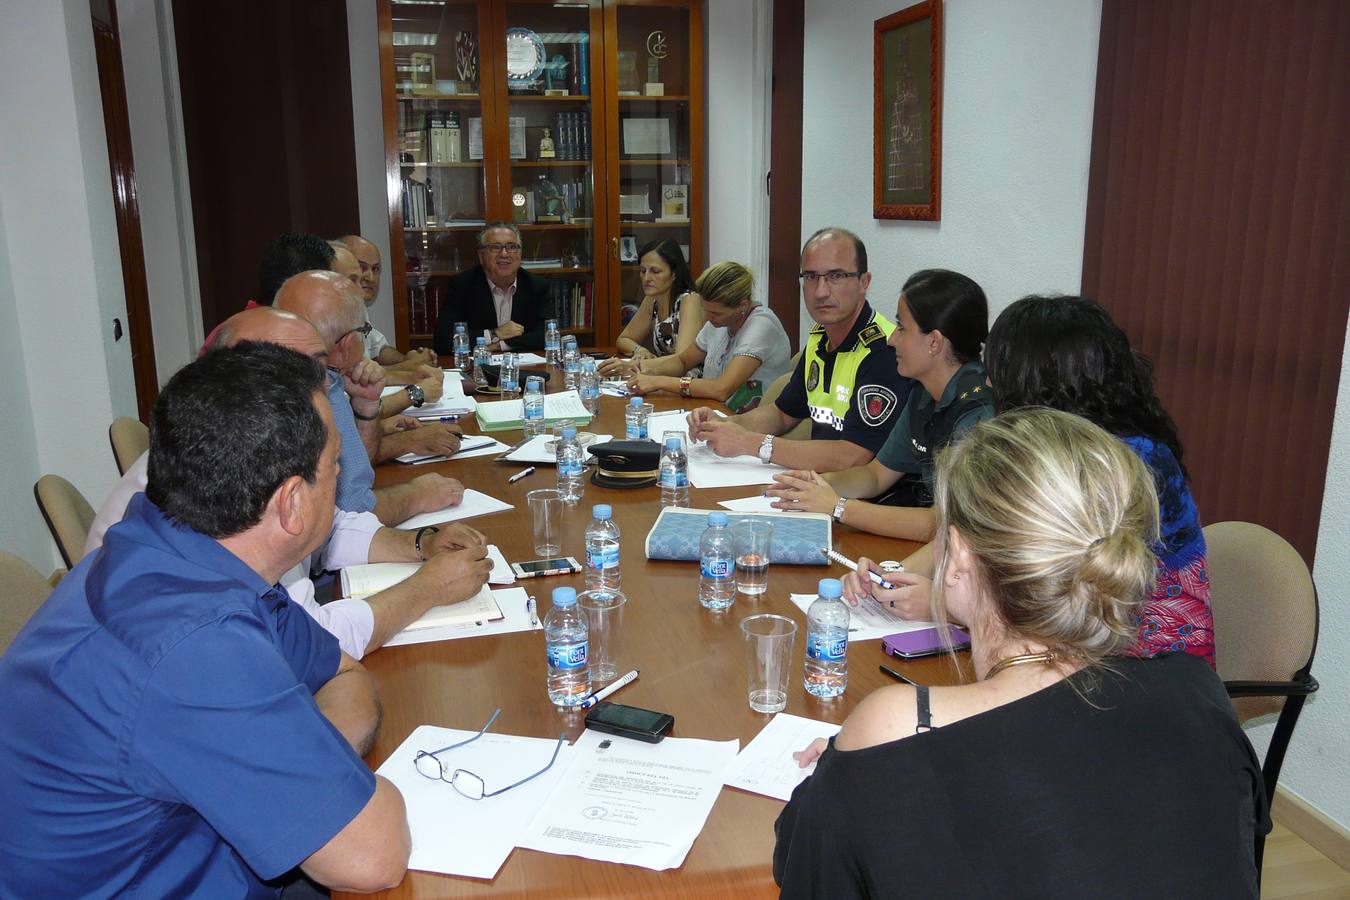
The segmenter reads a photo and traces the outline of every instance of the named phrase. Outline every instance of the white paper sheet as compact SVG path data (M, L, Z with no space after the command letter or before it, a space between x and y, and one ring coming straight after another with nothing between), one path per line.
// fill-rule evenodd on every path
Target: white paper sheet
M528 827L519 847L662 870L680 866L704 825L740 743L668 738L655 745L585 730L574 746L576 757L568 773Z
M593 416L585 407L577 390L545 395L544 404L545 420L550 422L568 418L588 422ZM478 409L479 419L485 430L503 430L500 428L492 429L491 426L507 423L519 423L523 417L523 399L484 402Z
M856 607L850 607L849 642L878 639L888 635L934 627L934 622L905 620L893 610L870 599L865 599ZM817 596L812 594L790 594L790 599L805 613Z
M429 525L434 525L507 510L514 508L512 504L506 503L474 489L466 488L461 503L457 505L411 517L398 525L397 528L414 530Z
M627 397L629 393L626 385L626 381L622 379L614 379L612 380L603 380L600 385L600 390L603 395L619 397Z
M547 361L545 357L533 352L518 352L515 354L517 366L526 366L543 364ZM502 354L492 354L491 361L493 365L501 365L502 361Z
M831 737L841 729L841 725L796 716L779 712L737 756L726 777L725 785L785 801L789 800L794 789L814 771L815 764L801 769L791 754L806 748L814 739Z
M466 624L435 627L401 632L386 642L385 647L392 646L495 635L534 630L542 630L542 615L536 617L537 621L532 625L527 609L529 595L523 588L506 588L491 591L504 618L498 621L486 622L482 625ZM542 643L539 652L543 652Z
M518 462L556 464L556 448L552 450L546 449L548 444L555 440L553 434L542 434L534 437L504 457L507 461ZM613 436L607 434L599 434L584 443L582 448L611 441ZM582 437L583 433L579 433L578 438Z
M412 840L411 869L487 879L493 878L514 848L526 824L564 776L575 757L571 746L563 745L553 766L540 777L497 796L475 801L461 796L449 783L424 777L416 771L413 761L418 750L431 752L473 737L480 722L471 731L422 725L413 732L376 771L398 787L405 801ZM557 738L516 737L488 732L473 742L445 753L440 758L482 776L488 791L504 787L544 767L552 755Z
M648 417L648 433L653 441L660 442L666 431L676 431L686 434L686 445L688 442L687 410L671 411L654 413Z
M460 450L451 456L435 454L419 454L412 452L403 454L395 458L400 463L415 465L501 453L509 446L487 435L473 435L462 438Z
M756 456L744 455L733 457L721 457L705 444L699 443L690 447L688 452L690 484L698 488L713 488L773 483L773 475L786 471L785 467L762 463Z
M464 394L461 376L458 370L443 370L443 382L442 397L436 403L427 403L420 407L409 407L404 413L419 418L435 418L441 416L462 415L474 412L477 405L474 399ZM406 386L398 385L390 385L383 389L382 396L387 396L404 391Z
M767 497L762 494L731 500L719 501L719 505L732 511L744 513L779 513L784 511L775 508L771 505L776 498Z

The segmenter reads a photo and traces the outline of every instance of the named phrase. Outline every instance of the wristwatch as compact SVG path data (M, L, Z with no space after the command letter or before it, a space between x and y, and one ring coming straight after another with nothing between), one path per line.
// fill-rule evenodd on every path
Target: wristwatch
M837 522L842 523L842 519L844 512L847 498L840 497L835 506L831 517Z
M685 376L680 379L680 395L683 397L688 398L692 396L691 389L691 377Z
M761 444L758 451L758 456L761 462L765 464L770 464L772 460L774 435L766 435Z
M426 398L425 393L419 385L413 384L408 384L405 389L414 408L419 408L423 406Z

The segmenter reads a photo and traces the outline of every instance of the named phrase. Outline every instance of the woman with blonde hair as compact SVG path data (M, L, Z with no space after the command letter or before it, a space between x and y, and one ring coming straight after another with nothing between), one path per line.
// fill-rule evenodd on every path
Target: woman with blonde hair
M970 628L975 682L947 688L891 686L872 693L851 713L839 735L797 754L800 764L818 763L778 819L773 871L786 896L1083 896L1255 897L1259 894L1253 853L1255 835L1270 828L1259 766L1218 678L1201 658L1179 652L1148 659L1124 655L1137 638L1136 617L1153 585L1159 514L1152 474L1131 448L1083 418L1045 408L1023 408L978 425L938 460L935 503L938 520L932 614L941 623L958 616Z
M702 298L706 321L692 345L673 355L640 361L628 381L629 392L640 395L663 392L721 401L737 414L754 409L762 398L764 387L791 368L792 346L776 314L753 300L753 276L745 266L728 260L711 266L699 278L694 288ZM695 378L685 374L702 366L702 376Z

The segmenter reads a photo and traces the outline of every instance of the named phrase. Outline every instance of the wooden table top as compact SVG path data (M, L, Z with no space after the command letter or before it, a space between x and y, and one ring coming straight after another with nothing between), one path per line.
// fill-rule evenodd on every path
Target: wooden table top
M618 661L620 673L640 666L641 677L612 698L617 702L672 713L676 722L671 736L715 740L739 739L743 748L772 717L748 708L741 618L768 611L796 620L799 631L794 649L798 667L804 653L805 617L788 598L788 593L814 593L819 578L843 576L841 566L772 566L766 593L756 600L740 594L731 609L717 613L699 606L696 563L646 561L643 542L660 510L658 486L627 490L595 487L587 476L583 501L565 512L562 554L584 560L584 533L593 503L610 503L621 534L622 589L628 598ZM498 706L502 711L492 729L496 733L549 738L564 730L571 742L581 734L583 713L554 708L545 693L545 650L541 631L379 649L362 662L378 681L384 712L380 733L367 761L375 769L421 724L476 730ZM771 870L775 823L783 802L724 787L682 867L662 872L516 848L492 882L411 871L390 897L510 896L592 897L777 896ZM525 498L528 491L556 484L551 465L511 485L505 479L524 468L487 456L429 466L384 465L377 470L377 484L394 484L434 469L515 506L512 510L468 520L513 562L536 558ZM851 645L848 689L843 697L828 701L808 696L797 673L789 684L787 713L839 723L870 691L894 681L877 669L884 662L923 684L956 684L960 675L945 657L907 662L884 656L878 640ZM834 547L851 558L904 559L917 545L834 526ZM586 430L623 436L623 399L602 396L599 415ZM542 617L553 587L570 585L583 590L583 574L518 581L538 598ZM691 491L691 507L718 510L717 501L752 495L756 486ZM702 405L705 401L658 396L647 399L660 411ZM496 435L507 444L519 439L519 431ZM465 433L477 433L476 420L468 417Z

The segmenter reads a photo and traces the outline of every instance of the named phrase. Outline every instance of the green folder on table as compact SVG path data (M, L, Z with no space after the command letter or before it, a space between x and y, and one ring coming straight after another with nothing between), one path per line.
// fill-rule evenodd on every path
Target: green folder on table
M523 428L523 400L504 400L477 403L476 414L480 429L484 433L510 430ZM565 420L570 420L579 426L590 423L592 415L585 407L576 389L544 396L545 425L552 425Z

